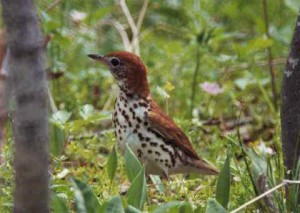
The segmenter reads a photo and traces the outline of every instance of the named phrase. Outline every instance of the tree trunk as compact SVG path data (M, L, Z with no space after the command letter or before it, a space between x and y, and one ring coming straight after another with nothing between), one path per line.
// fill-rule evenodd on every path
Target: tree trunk
M13 119L13 130L15 145L15 160L14 158L15 177L14 212L49 212L48 199L49 199L48 184L48 160L47 137L46 87L44 68L44 56L43 47L44 43L39 29L37 15L33 0L2 0L3 16L6 27L9 53L9 77L14 93L15 111Z
M7 91L6 87L7 79L7 68L6 65L8 64L3 61L7 62L7 58L5 57L6 53L6 44L5 33L0 31L0 166L2 163L2 148L4 144L5 138L5 125L7 118L8 113L7 106Z
M282 141L284 162L287 169L290 170L294 169L300 155L300 13L297 19L292 41L291 48L286 64L282 86L281 115L282 137Z

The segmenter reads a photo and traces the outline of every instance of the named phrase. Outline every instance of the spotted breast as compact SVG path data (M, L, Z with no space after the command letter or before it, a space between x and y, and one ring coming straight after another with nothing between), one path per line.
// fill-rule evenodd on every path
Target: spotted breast
M116 100L114 114L113 118L117 140L122 153L124 153L126 148L127 143L131 149L145 166L146 168L146 172L150 174L155 174L165 176L169 175L169 170L175 169L179 162L176 161L176 157L180 156L181 153L165 141L162 136L151 128L148 118L148 114L151 109L151 97L144 99L136 95L127 94L123 92L120 92Z

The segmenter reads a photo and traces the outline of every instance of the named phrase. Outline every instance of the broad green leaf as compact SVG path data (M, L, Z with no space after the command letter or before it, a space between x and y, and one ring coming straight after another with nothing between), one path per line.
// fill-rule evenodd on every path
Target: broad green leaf
M230 154L228 154L223 167L219 175L216 190L216 199L226 210L229 202L230 188Z
M268 167L266 156L265 156L262 154L259 155L259 154L252 150L248 150L248 152L247 153L251 160L253 167L253 174L255 179L259 177L261 175L267 175L267 171Z
M108 175L110 179L111 182L111 184L114 178L117 167L117 154L115 146L114 146L110 153L107 163L107 169Z
M77 179L71 179L73 187L74 193L75 202L76 210L79 213L95 213L99 212L100 206L98 199L95 194L91 187L87 184Z
M86 120L90 117L93 116L93 115L95 112L93 105L87 104L85 105L80 108L80 112L79 113L82 118Z
M238 86L241 90L245 90L246 89L248 85L255 84L255 80L250 77L243 77L245 78L240 78L235 80L234 82L236 86Z
M49 134L51 139L50 146L51 154L55 155L53 156L58 156L62 151L64 147L65 141L65 134L64 130L60 128L55 124L50 123L49 126Z
M179 212L180 208L182 204L182 202L176 201L170 201L172 202L165 203L161 205L160 205L152 211L154 212L152 213L164 213L171 212L171 210L173 210L177 212Z
M128 213L141 213L143 212L138 209L130 205L125 209L125 212Z
M219 203L214 199L209 199L206 209L205 213L226 213L227 211L223 208L221 204Z
M128 177L131 183L132 182L135 178L140 172L142 168L142 166L137 158L127 144L126 143L125 160L125 169Z
M189 213L193 213L193 209L190 203L188 202L184 202L180 207L179 212Z
M62 213L60 212L66 213L70 212L67 206L66 201L65 199L61 197L56 195L57 194L52 194L52 196L51 209L53 213Z
M195 210L194 208L194 213L200 213L204 212L204 207L200 206L198 206L198 208L197 206Z
M125 212L123 207L122 205L122 201L120 197L121 196L117 196L112 198L110 198L112 199L108 201L104 206L104 210L98 212L101 213L99 212L112 213L123 213Z
M266 48L272 46L273 41L270 39L264 36L263 37L259 37L249 41L247 45L250 50L258 50Z
M216 59L217 61L224 62L229 61L233 61L237 59L237 56L236 55L232 55L220 54Z
M49 32L55 30L60 27L61 24L57 21L55 20L45 12L42 11L41 14L41 16L43 20L43 25L42 25L46 32Z
M64 110L60 110L62 111L58 111L52 115L52 121L55 122L63 124L67 122L70 118L72 113L68 112Z
M300 2L297 0L285 0L284 2L287 7L289 7L289 9L293 10L293 11L295 14L299 12L300 4Z
M127 194L127 200L128 204L133 206L134 207L139 209L142 210L147 197L146 179L145 177L144 168L142 168L139 173L132 182Z
M156 175L150 175L150 177L153 183L157 189L160 193L163 193L165 189L165 187L160 178L160 176Z

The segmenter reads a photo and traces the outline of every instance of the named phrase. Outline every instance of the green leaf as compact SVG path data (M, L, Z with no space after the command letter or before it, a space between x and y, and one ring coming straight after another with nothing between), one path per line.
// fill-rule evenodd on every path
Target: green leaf
M49 126L49 132L52 132L49 134L51 138L50 146L51 154L55 155L53 156L58 156L62 151L64 147L65 141L65 134L64 130L61 129L55 124L50 123Z
M111 182L111 184L115 176L115 174L117 167L117 154L115 146L114 146L110 153L107 163L107 169L108 175L110 179Z
M214 199L209 199L205 213L226 213L227 211L223 208L221 204L219 203Z
M123 207L122 205L122 201L120 197L121 196L118 196L114 197L104 205L104 210L98 212L113 213L123 213L125 212Z
M127 200L128 204L133 206L134 207L139 209L142 210L147 197L146 179L145 177L144 168L142 168L139 173L133 181L128 191L127 196Z
M287 7L292 10L293 10L293 11L295 14L299 12L300 4L300 2L297 0L285 0L284 2Z
M90 117L94 115L95 111L93 105L87 104L85 105L80 108L80 112L79 113L82 118L86 120Z
M130 205L125 209L125 212L128 213L141 213L143 212L138 209Z
M226 210L229 202L230 188L230 153L228 154L223 167L219 175L216 190L216 199Z
M55 30L60 27L61 24L57 21L56 21L50 16L45 12L42 11L41 14L41 16L43 20L43 27L46 32L49 32Z
M66 123L70 118L72 113L68 112L64 110L60 110L62 111L58 111L52 115L52 121L55 122L62 124Z
M161 180L160 177L161 176L155 175L150 175L150 177L153 183L157 189L160 193L163 193L165 189L164 185Z
M73 186L75 202L76 210L79 213L95 213L99 212L100 208L100 205L98 199L95 194L91 187L87 184L79 180L75 179L71 179L72 184Z
M247 45L248 47L248 49L253 50L257 50L264 49L268 47L272 46L273 42L272 40L264 36L260 37L259 37L249 41Z
M256 180L260 175L267 175L267 171L268 167L266 156L265 156L262 154L259 155L259 154L252 150L248 150L248 152L247 153L251 160L253 167L253 175Z
M52 198L51 209L53 213L59 213L63 212L66 213L70 212L65 201L66 201L65 199L55 194L52 194Z
M126 144L125 159L125 169L128 177L131 183L140 172L142 168L142 166L137 158L132 151L128 145L129 144Z
M153 213L162 213L171 212L171 210L173 210L177 212L179 212L181 205L182 207L182 202L176 201L170 201L172 202L165 203L161 205L160 205L155 209L154 209Z
M193 209L190 203L188 202L184 202L180 207L179 212L188 213L193 213Z
M194 213L200 213L204 212L204 207L200 206L198 206L198 208L197 206L195 210L194 208Z

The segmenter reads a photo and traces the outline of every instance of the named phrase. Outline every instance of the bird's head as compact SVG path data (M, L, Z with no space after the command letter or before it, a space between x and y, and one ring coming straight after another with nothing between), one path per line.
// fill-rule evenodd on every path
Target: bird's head
M103 56L96 54L89 54L88 56L93 59L107 66L116 80L121 90L123 90L127 93L136 94L142 97L146 97L150 94L147 79L147 71L146 67L143 63L139 57L132 53L124 51L116 51Z

